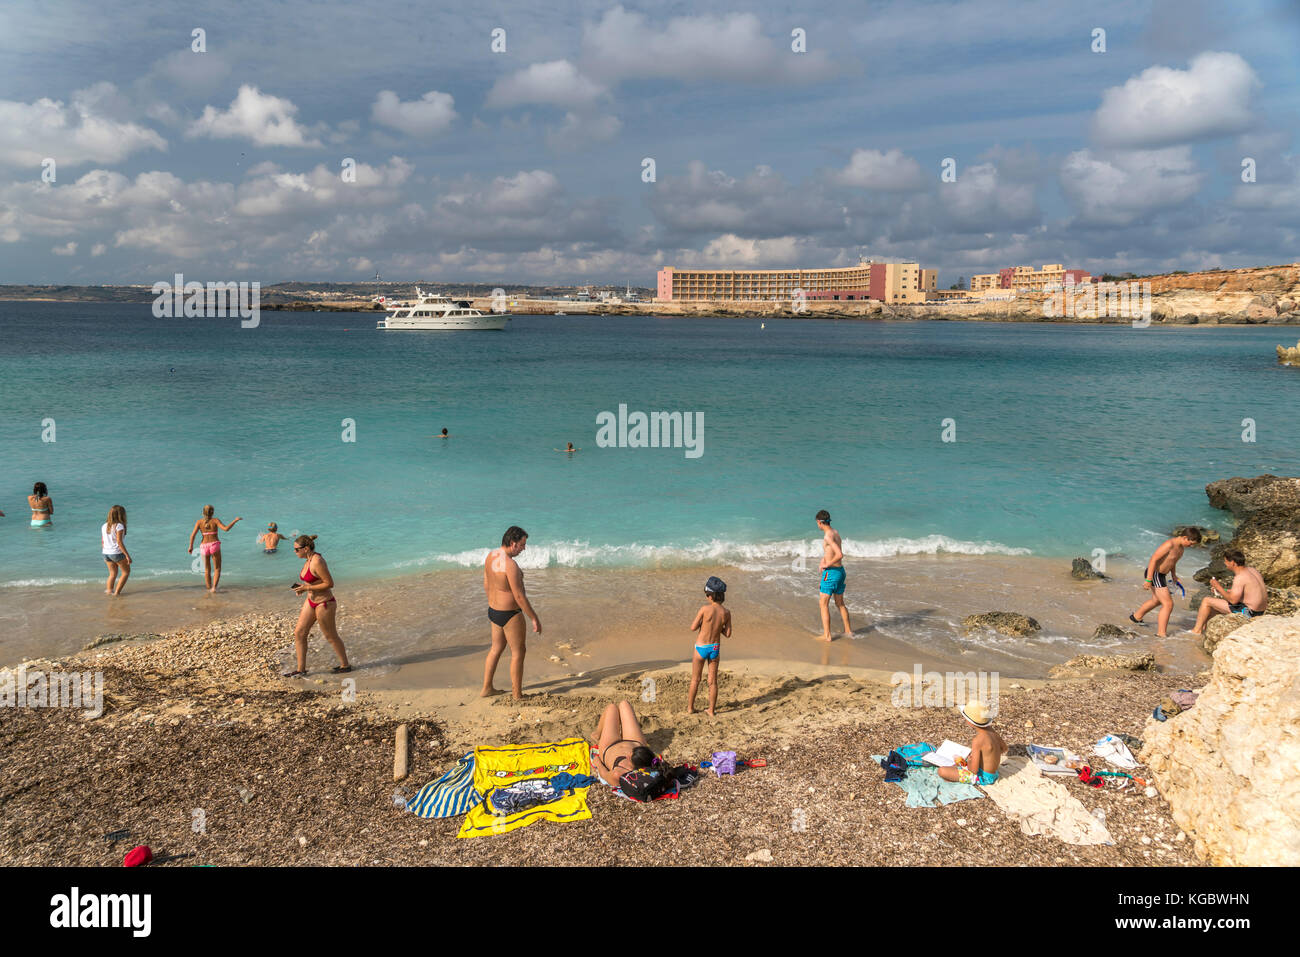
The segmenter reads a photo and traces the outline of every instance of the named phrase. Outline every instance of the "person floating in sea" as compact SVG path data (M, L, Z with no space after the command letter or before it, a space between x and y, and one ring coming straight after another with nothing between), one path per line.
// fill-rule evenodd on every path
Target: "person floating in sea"
M438 437L445 439L449 438L450 436L447 428L444 427L441 431Z
M292 586L296 594L304 597L299 619L294 631L296 670L283 673L283 677L302 677L307 674L306 665L307 643L313 623L319 624L321 632L339 659L340 664L331 670L336 674L349 673L352 669L336 626L337 602L332 590L334 581L323 556L315 551L314 542L317 535L300 535L294 542L294 553L306 562L300 573L300 581Z
M998 780L998 769L1003 756L1009 750L1006 742L992 727L992 720L989 708L981 702L969 702L959 709L961 716L977 730L970 744L971 751L965 760L965 766L943 767L938 768L939 776L947 781L989 786Z
M841 615L845 634L852 634L849 614L843 598L846 580L846 573L843 567L842 537L832 528L830 514L824 508L815 515L818 528L823 532L824 555L819 567L821 573L820 592L820 612L824 631L819 640L831 641L829 606L832 596Z
M554 449L554 451L561 452L569 453L573 453L577 451L581 451L581 448L575 448L572 442L568 442L566 449Z
M1234 577L1231 590L1225 590L1215 577L1210 579L1210 588L1218 597L1212 595L1202 600L1193 634L1202 635L1210 618L1222 614L1237 614L1249 618L1265 613L1268 603L1267 587L1259 571L1246 565L1244 553L1238 548L1228 548L1223 554L1223 561Z
M33 487L33 493L28 496L28 502L32 512L30 527L52 527L52 517L53 505L46 486L44 482L36 482Z
M513 699L522 699L522 686L526 632L521 612L532 620L534 633L540 635L542 630L541 623L526 596L522 573L515 559L526 547L527 533L519 526L511 526L502 536L501 547L490 552L485 559L483 583L487 599L492 643L486 658L482 697L503 693L494 688L495 669L508 644L511 654L510 669Z
M289 541L289 537L278 533L278 528L277 523L272 522L267 524L267 531L257 538L257 542L263 546L265 554L276 554L278 545L281 541Z
M1152 592L1152 596L1136 612L1130 614L1130 621L1142 625L1145 614L1159 606L1157 626L1157 637L1166 637L1168 622L1173 609L1173 602L1169 588L1171 582L1182 587L1176 573L1176 564L1183 554L1185 548L1197 546L1201 540L1201 534L1195 527L1189 527L1162 543L1153 554L1147 565L1143 589Z
M121 594L131 571L130 567L132 560L126 548L124 541L127 529L127 513L122 505L114 505L109 510L106 521L101 527L101 540L102 554L108 569L108 575L105 593L116 597Z
M214 509L211 504L203 507L203 517L197 520L189 539L189 553L193 555L194 537L201 533L200 551L203 558L205 584L208 591L213 593L217 591L221 574L222 564L218 532L228 530L242 519L237 516L228 526L214 516ZM212 572L215 563L215 574Z
M694 641L692 665L692 677L689 690L687 713L695 713L695 698L705 664L708 663L708 714L714 717L717 697L717 674L720 657L720 639L724 636L730 638L732 634L732 620L730 611L723 606L726 595L726 583L717 577L712 575L705 584L706 603L700 608L691 625L692 632L699 631L699 638Z

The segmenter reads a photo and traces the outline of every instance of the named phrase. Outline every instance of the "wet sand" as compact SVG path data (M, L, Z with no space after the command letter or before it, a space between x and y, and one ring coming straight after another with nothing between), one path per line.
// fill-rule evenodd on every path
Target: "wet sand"
M540 638L529 627L526 685L535 686L602 669L664 666L690 660L693 637L688 625L703 600L702 582L712 572L727 579L736 635L723 643L723 661L774 660L804 668L847 667L910 671L915 665L942 670L982 670L1015 677L1042 678L1051 666L1082 652L1155 651L1160 666L1173 671L1199 670L1208 661L1195 641L1178 631L1194 621L1184 599L1176 599L1169 640L1154 637L1154 614L1139 638L1095 641L1090 636L1101 622L1122 624L1143 598L1138 565L1111 560L1112 581L1076 582L1061 559L987 555L909 557L851 563L846 596L855 633L823 644L816 595L816 574L782 568L641 569L545 568L526 572L528 592L544 623ZM480 577L476 570L456 569L407 575L400 578L339 585L339 626L362 687L459 688L479 685L489 637ZM211 596L191 582L133 581L126 595L114 599L87 585L4 589L0 625L0 666L35 657L72 654L100 635L161 633L247 613L269 614L283 620L283 661L287 664L300 601L285 587L242 588L229 573L220 593ZM963 616L995 610L1021 612L1039 620L1043 630L1029 639L990 634L963 635ZM334 664L318 633L313 637L309 667L319 669ZM1183 571L1186 581L1200 564L1194 552ZM498 687L508 680L508 655L498 670ZM832 604L832 632L842 628Z

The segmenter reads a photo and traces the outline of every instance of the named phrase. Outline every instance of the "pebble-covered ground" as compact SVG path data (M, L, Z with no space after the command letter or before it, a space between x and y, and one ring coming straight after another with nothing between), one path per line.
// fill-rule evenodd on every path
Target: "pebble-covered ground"
M965 724L949 710L870 707L825 729L810 712L806 732L793 741L757 720L760 709L780 708L798 690L804 709L819 693L819 680L787 680L742 704L756 713L751 730L734 742L742 756L764 756L770 766L719 779L707 775L679 800L637 806L596 787L589 792L592 820L559 825L543 822L508 834L458 841L459 819L425 821L396 807L395 791L408 796L451 766L464 749L444 715L409 718L411 777L392 783L395 718L365 700L340 705L338 693L291 689L272 675L273 660L254 620L216 625L147 645L102 646L82 655L105 672L106 711L94 721L71 709L0 709L0 862L10 865L119 865L128 848L148 843L160 864L363 865L641 864L786 865L944 864L1188 865L1198 863L1161 797L1145 797L1142 789L1095 791L1071 780L1066 786L1090 810L1104 812L1115 846L1073 847L1044 836L1027 836L987 798L930 809L912 809L869 756L909 742L969 739ZM1186 677L1133 673L1001 693L999 725L1007 739L1050 741L1087 754L1087 746L1107 731L1139 734L1156 701L1187 682ZM512 741L564 736L562 715L581 713L567 733L581 734L606 697L542 695L525 703L547 719L521 720L505 736ZM638 705L652 744L671 753L676 713L644 702ZM844 692L845 676L824 679ZM635 691L638 675L620 679ZM500 698L493 707L520 708Z

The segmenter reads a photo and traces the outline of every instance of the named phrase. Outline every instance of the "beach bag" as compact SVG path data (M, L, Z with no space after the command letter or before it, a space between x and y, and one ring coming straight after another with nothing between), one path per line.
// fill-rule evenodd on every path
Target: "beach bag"
M632 800L640 802L650 802L677 788L677 782L658 769L650 768L639 768L627 772L618 779L618 783L625 796Z

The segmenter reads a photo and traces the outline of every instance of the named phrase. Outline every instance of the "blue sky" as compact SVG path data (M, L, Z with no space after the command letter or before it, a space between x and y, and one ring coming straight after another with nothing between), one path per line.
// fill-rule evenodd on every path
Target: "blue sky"
M1295 262L1300 219L1300 4L1292 2L970 2L751 4L478 3L471 8L424 2L139 3L8 0L0 9L0 283L153 282L183 271L189 278L262 281L384 278L479 282L652 282L659 266L759 268L853 264L860 257L915 260L940 270L940 284L1008 265L1058 262L1092 271L1150 271ZM940 181L944 159L955 160L956 182ZM206 52L193 51L193 29L204 29ZM1244 159L1254 160L1255 182L1242 182ZM804 31L806 52L793 51L793 30ZM654 159L655 182L643 181L644 159ZM344 160L356 161L355 182L341 176ZM1094 52L1094 30L1105 30L1105 52ZM496 29L504 30L505 52L491 49Z

